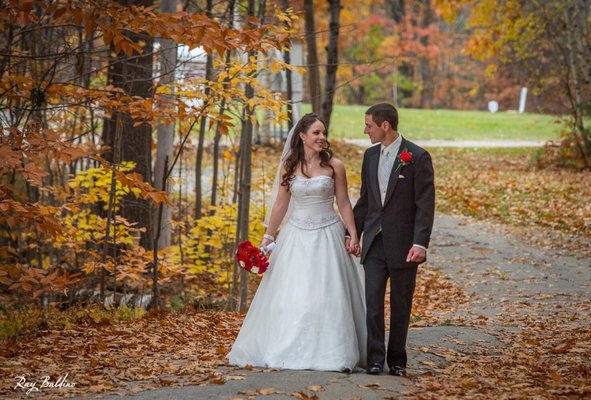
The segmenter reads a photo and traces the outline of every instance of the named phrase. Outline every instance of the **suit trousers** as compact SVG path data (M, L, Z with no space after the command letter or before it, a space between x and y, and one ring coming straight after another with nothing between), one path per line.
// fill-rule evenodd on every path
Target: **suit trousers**
M375 238L368 252L364 265L367 314L366 319L368 335L367 342L367 367L376 364L383 366L385 361L390 368L396 366L406 368L407 363L406 342L416 281L417 267L398 269L388 267L382 234L380 232ZM385 346L385 330L384 311L386 287L388 279L390 279L390 325L387 352Z

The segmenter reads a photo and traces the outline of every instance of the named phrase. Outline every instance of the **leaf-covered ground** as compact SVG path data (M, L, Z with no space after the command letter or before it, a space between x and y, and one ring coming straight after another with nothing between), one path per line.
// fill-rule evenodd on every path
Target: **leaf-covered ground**
M591 328L584 318L591 310L589 295L576 295L544 289L556 283L562 266L534 265L538 277L520 276L518 283L513 275L531 262L531 254L521 254L494 261L495 249L478 245L446 244L439 241L448 258L439 258L434 247L433 266L425 265L419 274L413 312L412 327L455 326L474 327L492 333L503 345L493 351L483 344L459 350L444 346L421 347L420 351L438 356L443 362L429 364L429 371L413 377L414 390L410 395L421 398L582 398L591 395ZM242 321L243 314L223 312L186 312L154 314L128 322L114 323L107 321L81 323L65 329L41 331L37 337L27 336L0 349L0 395L17 397L14 385L16 376L40 377L46 375L57 377L67 373L76 386L58 394L94 396L99 393L133 393L159 387L221 384L244 377L223 374L220 370ZM551 249L556 255L567 254L590 260L591 173L534 168L530 153L523 151L433 149L438 195L437 210L496 223L492 237L517 234L535 249ZM335 142L334 152L347 163L353 199L359 184L358 172L362 153L359 148ZM496 308L486 315L474 311L488 302ZM241 393L248 397L261 396L272 392L262 389ZM274 151L256 159L269 165ZM464 246L476 257L468 260L460 254ZM522 288L539 278L539 285L527 290ZM291 397L311 398L301 392ZM44 398L59 393L45 391ZM544 276L544 268L551 272Z
M574 253L591 258L591 172L550 168L541 169L535 158L537 149L448 149L440 148L432 150L436 174L437 210L450 214L471 216L478 219L501 223L532 240L543 247L553 246L567 253Z
M67 372L70 380L76 383L76 388L67 390L68 395L94 393L108 391L135 392L161 386L213 383L220 384L225 382L216 368L224 363L224 357L233 341L242 319L241 314L224 312L180 312L174 313L153 314L131 322L113 324L106 321L78 326L61 331L42 331L40 337L23 340L2 350L0 372L2 380L0 394L14 394L15 376L36 377L48 375L54 378L61 376ZM46 391L45 396L52 394Z
M470 303L457 305L454 299L436 313L435 325L445 318L444 324L474 328L495 338L499 343L476 342L468 346L453 347L442 343L436 343L423 350L441 358L427 373L417 376L414 382L420 389L413 394L422 398L438 399L443 398L587 398L591 393L591 327L588 322L591 317L591 272L588 258L584 260L561 255L550 249L543 249L515 235L503 236L505 232L501 227L467 218L445 217L439 216L434 239L435 245L431 259L433 266L453 277L453 281L470 294Z
M76 388L67 388L67 396L106 392L133 393L157 387L210 384L220 384L238 377L224 375L217 368L227 364L225 357L229 351L242 322L243 314L227 312L184 312L152 314L140 319L122 323L111 323L107 320L79 325L65 330L41 331L39 337L27 338L4 348L0 354L0 394L14 395L15 376L23 376L31 378L44 376L59 377L67 372L70 380L76 383ZM466 302L461 289L436 271L427 268L422 271L418 284L419 289L414 313L418 315L430 315L445 307L446 298ZM45 391L44 396L51 396L50 392Z
M482 321L475 320L464 322L477 325L479 321L487 324L500 324L506 327L514 327L515 331L509 330L495 334L503 345L492 353L487 346L475 346L468 351L458 351L443 347L427 350L446 360L446 364L435 367L433 372L416 377L415 383L421 388L414 394L423 398L435 399L448 398L498 398L502 399L521 398L589 398L591 394L591 329L572 308L577 308L581 311L590 311L589 302L571 303L566 307L548 308L548 303L541 302L527 305L521 304L512 307L526 308L527 314L521 313L511 307L504 307L505 314Z

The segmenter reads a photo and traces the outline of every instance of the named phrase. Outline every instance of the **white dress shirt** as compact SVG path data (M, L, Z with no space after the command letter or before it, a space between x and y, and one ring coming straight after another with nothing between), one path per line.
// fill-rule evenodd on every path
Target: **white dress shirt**
M399 134L396 140L387 146L381 145L381 150L378 167L378 179L381 198L382 205L384 205L389 179L402 141L402 136Z

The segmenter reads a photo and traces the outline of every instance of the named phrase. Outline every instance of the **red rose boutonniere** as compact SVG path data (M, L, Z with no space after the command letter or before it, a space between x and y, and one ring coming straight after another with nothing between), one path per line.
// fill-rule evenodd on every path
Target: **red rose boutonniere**
M399 169L411 163L412 163L412 153L407 151L406 149L400 153L399 160L398 169Z

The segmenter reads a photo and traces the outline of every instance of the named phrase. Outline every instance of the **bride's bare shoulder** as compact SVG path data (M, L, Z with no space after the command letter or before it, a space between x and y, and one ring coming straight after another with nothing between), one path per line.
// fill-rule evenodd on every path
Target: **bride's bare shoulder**
M335 158L332 158L330 164L334 170L334 172L336 176L343 175L345 174L345 167L344 163L340 160Z
M330 165L334 168L344 168L344 163L339 159L333 157L330 161Z

